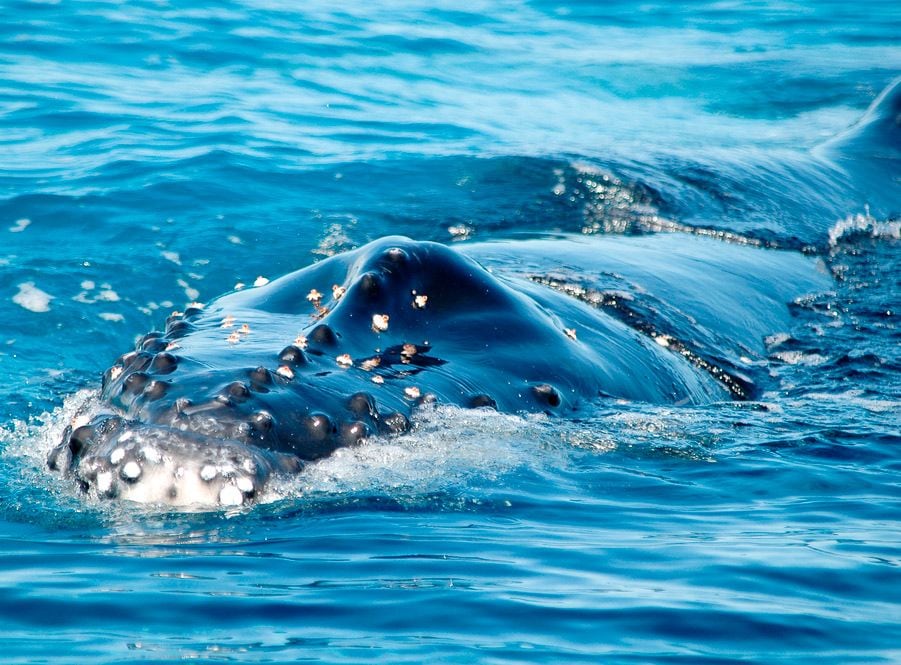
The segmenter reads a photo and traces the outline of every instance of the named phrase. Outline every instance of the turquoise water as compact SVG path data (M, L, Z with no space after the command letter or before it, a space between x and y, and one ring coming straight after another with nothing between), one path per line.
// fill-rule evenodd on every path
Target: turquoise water
M901 11L891 2L570 4L552 2L342 7L314 3L120 4L6 2L0 34L0 635L4 662L168 662L181 659L240 662L822 662L897 662L901 657L899 449L899 179L897 132L820 148L856 121L901 71ZM761 391L752 400L686 408L620 403L572 421L448 409L425 414L413 434L366 444L323 461L249 511L181 513L131 503L88 501L44 464L79 401L93 398L102 371L140 335L192 300L208 300L260 275L272 278L389 233L467 246L485 240L516 252L514 240L627 234L638 243L650 232L715 235L730 246L753 244L806 255L830 279L830 287L793 300L789 319L767 339ZM761 283L780 284L779 271L761 264Z

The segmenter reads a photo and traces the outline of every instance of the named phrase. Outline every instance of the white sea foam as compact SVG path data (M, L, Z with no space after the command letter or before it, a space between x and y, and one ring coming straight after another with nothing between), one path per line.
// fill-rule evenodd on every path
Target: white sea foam
M829 358L817 353L806 353L799 351L784 351L772 353L772 357L789 365L795 365L818 366L826 362Z
M810 393L804 397L813 402L843 407L858 407L873 413L901 413L901 401L889 399L875 399L865 396L864 390L854 389L839 393Z
M54 297L35 286L34 282L25 282L18 285L19 292L13 296L12 301L16 304L30 311L38 313L48 312L50 309L50 302Z
M61 406L36 418L34 422L14 421L0 428L0 446L3 456L13 457L22 460L29 474L41 474L49 477L49 473L46 469L46 459L50 452L59 442L63 431L67 425L76 421L80 424L87 421L101 410L98 391L85 389L66 397Z
M421 410L417 417L415 428L408 433L394 437L375 437L358 446L338 449L330 456L311 465L299 476L286 485L277 488L280 493L293 496L352 493L359 491L390 494L397 497L414 497L445 490L458 484L482 478L492 480L534 460L536 443L549 435L544 416L519 416L499 413L486 409L465 409L449 406Z
M901 221L895 220L880 221L870 215L868 208L863 214L857 213L835 223L829 231L829 243L831 247L837 246L842 239L846 237L863 235L874 238L892 239L896 240L901 239Z
M183 279L178 279L177 284L184 289L184 292L188 300L193 301L197 300L199 297L199 291L195 288L191 287L188 282Z

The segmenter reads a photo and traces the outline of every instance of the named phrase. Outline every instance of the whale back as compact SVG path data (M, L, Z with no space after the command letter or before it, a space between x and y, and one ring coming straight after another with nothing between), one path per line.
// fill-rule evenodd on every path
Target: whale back
M839 158L878 161L887 160L896 161L901 159L901 77L898 77L881 92L861 118L846 130L824 144L824 148Z

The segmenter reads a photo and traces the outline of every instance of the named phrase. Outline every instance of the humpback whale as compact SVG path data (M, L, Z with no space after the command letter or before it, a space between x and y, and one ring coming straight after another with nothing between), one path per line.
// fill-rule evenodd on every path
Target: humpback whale
M766 381L764 337L790 325L789 302L807 293L829 288L830 278L814 256L677 232L634 236L565 237L452 246L397 237L382 238L275 279L172 313L161 328L144 334L103 373L100 401L73 420L48 458L48 467L69 477L90 495L180 506L239 506L255 502L273 475L294 474L342 446L354 446L372 436L393 436L415 427L416 411L435 403L519 413L536 412L571 418L602 400L637 400L665 404L696 404L757 397ZM875 131L886 146L879 159L896 159L901 84L894 83L853 134L872 145ZM859 159L853 138L842 137L825 152Z
M373 435L408 431L416 409L433 402L506 411L574 415L595 400L620 399L691 405L754 395L749 357L759 357L762 333L777 330L791 293L822 287L825 278L801 255L734 246L716 247L719 241L673 235L644 238L598 238L473 245L462 251L440 244L389 236L259 286L241 290L170 315L164 330L147 332L103 373L102 412L69 427L48 461L51 467L74 476L88 492L152 502L235 505L254 500L272 473L295 473L307 463ZM766 291L752 279L763 263L770 262L792 287ZM711 300L718 279L740 267L750 279L731 280L731 291ZM673 333L667 323L680 317L694 322L690 339ZM561 249L568 260L565 267L545 258ZM723 320L735 320L735 326L703 325ZM695 261L717 248L716 260ZM596 255L610 257L605 273ZM723 339L705 339L716 328Z

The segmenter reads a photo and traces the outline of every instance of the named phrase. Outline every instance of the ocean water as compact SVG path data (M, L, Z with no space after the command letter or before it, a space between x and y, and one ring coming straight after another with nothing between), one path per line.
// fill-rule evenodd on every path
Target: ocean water
M287 3L3 2L0 37L0 659L4 662L220 662L901 662L901 428L898 126L894 117L845 134L901 71L901 9L893 2L445 3ZM711 267L732 249L795 257L815 266L825 286L793 295L754 366L762 379L751 399L693 407L610 402L572 419L440 407L422 414L413 432L341 451L273 489L267 500L245 510L184 512L122 501L93 501L46 468L46 457L79 404L95 399L102 371L143 332L161 326L169 312L266 275L270 279L390 233L464 248L483 242L512 267L528 242L542 243L538 267L549 272L568 261L569 238L622 237L639 249L665 235L702 236ZM775 260L735 264L735 270L782 294L787 279ZM739 336L743 302L712 327L712 337ZM645 267L649 274L674 275L665 253ZM688 286L671 279L673 298Z

